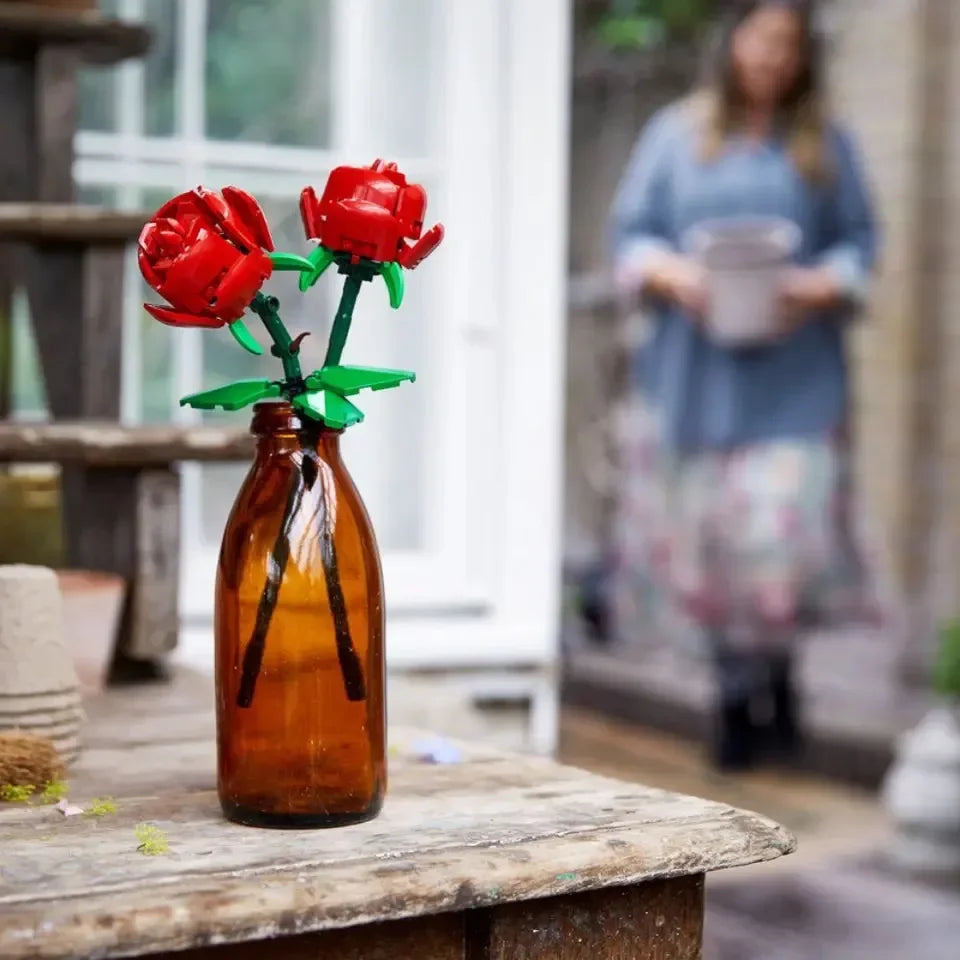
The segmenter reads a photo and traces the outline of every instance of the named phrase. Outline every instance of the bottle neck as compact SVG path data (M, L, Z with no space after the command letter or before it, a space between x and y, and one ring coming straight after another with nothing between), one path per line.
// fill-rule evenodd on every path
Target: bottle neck
M255 404L251 430L256 438L257 456L285 455L308 449L315 451L326 462L340 461L340 436L342 431L332 429L299 414L291 404L284 402L265 402Z

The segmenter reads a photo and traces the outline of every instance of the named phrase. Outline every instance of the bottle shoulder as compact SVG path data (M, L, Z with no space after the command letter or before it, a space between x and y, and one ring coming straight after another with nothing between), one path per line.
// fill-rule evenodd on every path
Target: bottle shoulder
M258 580L277 552L286 553L287 580L302 580L308 584L323 575L324 560L334 549L343 575L367 579L370 568L375 567L379 575L379 559L371 521L355 484L341 459L329 461L316 455L293 454L260 458L253 464L238 493L224 532L220 556L220 574L235 586L249 575Z

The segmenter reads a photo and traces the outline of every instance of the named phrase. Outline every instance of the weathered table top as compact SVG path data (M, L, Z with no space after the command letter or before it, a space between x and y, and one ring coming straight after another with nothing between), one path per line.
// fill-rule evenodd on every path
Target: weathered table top
M108 692L88 705L87 748L73 773L69 800L82 805L93 797L114 796L118 812L102 817L65 817L52 807L0 806L0 956L6 959L127 956L374 923L690 876L778 857L793 850L793 839L784 829L763 817L718 804L601 778L539 758L513 756L481 747L464 747L460 764L434 765L417 760L414 731L391 731L390 791L383 815L372 823L331 831L262 831L229 824L221 818L214 789L214 752L210 681L186 673L172 685ZM141 822L156 824L169 838L169 853L158 857L139 854L134 829Z

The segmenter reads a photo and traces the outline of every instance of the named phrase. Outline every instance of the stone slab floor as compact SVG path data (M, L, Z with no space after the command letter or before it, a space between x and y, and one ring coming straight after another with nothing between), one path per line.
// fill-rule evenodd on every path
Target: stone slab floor
M799 837L798 853L775 863L716 875L708 881L704 960L960 960L960 890L939 889L899 876L886 865L883 853L889 838L889 826L874 795L798 774L766 770L735 777L717 776L704 761L700 749L686 741L601 719L592 714L566 709L561 720L560 758L565 762L608 775L714 799L761 812L790 827Z

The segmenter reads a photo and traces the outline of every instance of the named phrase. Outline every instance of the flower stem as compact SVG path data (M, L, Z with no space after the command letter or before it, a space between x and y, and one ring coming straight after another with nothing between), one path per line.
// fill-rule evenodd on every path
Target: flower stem
M258 293L249 306L260 318L273 342L271 354L281 360L287 387L299 392L303 385L303 376L297 352L292 339L279 315L279 301L275 298Z
M321 484L321 494L319 500L323 512L318 519L321 564L323 568L330 610L334 628L336 648L347 699L352 702L362 701L367 697L362 664L354 646L350 631L346 602L341 581L334 538L334 520L328 505L336 496L335 491L326 487L331 481L321 468L319 458L313 451L304 450L304 476L308 489L312 489L318 477ZM308 473L307 463L313 466Z
M241 679L237 695L237 705L241 708L251 707L264 656L267 634L277 605L280 587L282 583L290 553L290 535L295 517L300 507L304 490L304 482L300 469L292 474L283 516L267 566L267 575L258 606L254 627L243 656Z
M335 318L324 362L324 367L335 366L339 364L351 325L354 308L365 277L352 271L347 276Z

